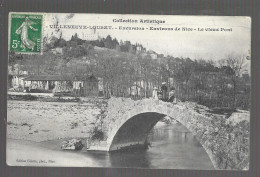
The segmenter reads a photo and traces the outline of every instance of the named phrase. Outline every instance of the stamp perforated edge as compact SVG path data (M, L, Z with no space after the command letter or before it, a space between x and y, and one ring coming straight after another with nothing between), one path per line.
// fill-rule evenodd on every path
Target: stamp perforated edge
M8 52L10 52L10 43L11 35L10 37L11 33L11 15L14 14L26 14L30 15L28 14L37 15L42 15L42 19L41 32L41 47L40 52L15 52L18 54L36 55L43 55L43 47L44 29L45 31L44 25L46 13L40 12L9 12L8 17Z

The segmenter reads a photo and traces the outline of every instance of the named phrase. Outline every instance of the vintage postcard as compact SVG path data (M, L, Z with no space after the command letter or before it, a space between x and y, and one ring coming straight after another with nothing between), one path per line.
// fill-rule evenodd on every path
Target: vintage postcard
M72 167L135 168L158 169L248 170L250 155L249 149L251 93L251 53L251 17L146 15L94 14L32 13L11 12L9 16L8 98L7 113L7 164L11 166L49 166Z

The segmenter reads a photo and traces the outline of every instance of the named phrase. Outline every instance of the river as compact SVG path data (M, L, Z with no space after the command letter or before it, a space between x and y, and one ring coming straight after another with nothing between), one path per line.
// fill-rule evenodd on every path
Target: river
M148 150L142 151L120 152L108 152L88 151L84 148L80 151L71 152L59 150L62 140L47 141L39 143L28 141L8 139L7 144L7 164L12 165L48 166L71 166L94 167L116 167L147 168L179 169L214 169L214 168L206 152L197 140L185 127L178 123L176 124L166 124L162 122L159 122L150 133L149 138L151 146Z

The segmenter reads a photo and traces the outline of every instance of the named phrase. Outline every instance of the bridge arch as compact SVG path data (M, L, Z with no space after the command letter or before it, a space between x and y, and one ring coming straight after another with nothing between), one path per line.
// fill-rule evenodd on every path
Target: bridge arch
M125 146L139 144L144 142L145 136L156 123L166 115L175 119L183 125L195 136L207 153L215 169L249 169L249 143L245 143L249 135L241 128L235 127L232 125L225 126L226 119L219 117L217 118L209 116L205 111L206 107L202 107L194 103L183 103L173 104L153 99L133 100L125 98L110 98L108 102L107 113L102 122L102 130L105 136L104 140L98 142L94 142L90 144L89 150L94 150L109 151L124 147ZM240 133L239 140L233 138L235 133ZM128 132L136 132L130 136ZM139 127L137 122L142 123ZM125 137L129 138L129 142Z
M146 140L148 135L150 131L155 125L161 119L166 116L163 114L152 112L148 112L146 113L142 113L134 116L126 121L118 130L113 137L113 139L110 145L109 150L110 151L116 150L133 145L145 145Z
M209 157L214 167L217 168L217 164L213 155L207 147L208 146L204 146L205 137L200 134L201 132L205 132L208 127L201 125L206 129L202 129L196 126L194 122L189 120L194 119L194 115L196 112L191 111L187 110L182 107L177 105L173 105L172 103L167 103L163 102L163 104L156 104L150 105L146 104L141 106L137 106L129 111L127 111L120 115L120 119L113 121L108 132L107 137L107 150L112 151L122 149L129 146L136 145L144 145L149 132L155 125L155 124L166 116L168 116L176 120L186 127L196 138L200 143L205 150ZM203 117L197 115L200 119L205 119L204 121L210 121Z

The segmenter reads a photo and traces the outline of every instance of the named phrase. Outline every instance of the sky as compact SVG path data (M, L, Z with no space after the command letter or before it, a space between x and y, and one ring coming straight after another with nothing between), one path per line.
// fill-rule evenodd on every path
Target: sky
M133 44L140 43L148 50L152 50L160 54L169 55L176 57L189 57L192 59L211 59L214 61L225 58L229 54L250 56L251 42L251 21L250 17L226 16L182 16L160 15L135 15L91 14L49 14L51 13L45 15L44 22L44 35L58 35L62 30L62 35L65 40L69 40L73 34L91 33L91 30L69 29L62 29L58 31L50 28L51 24L68 25L104 26L112 26L113 29L99 30L95 30L101 37L105 37L110 34L112 38L116 38L123 41L128 40ZM150 27L159 28L157 27L180 28L180 31L171 31L149 30ZM159 20L166 22L159 24L155 23L140 23L140 19ZM113 19L126 19L138 20L138 23L113 22ZM136 27L145 28L145 30L119 30L119 26L128 27ZM220 28L231 29L233 31L206 31L207 28L222 29ZM184 27L193 29L193 31L181 31ZM203 31L198 31L198 28L205 30Z

